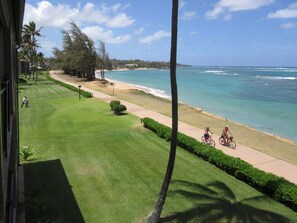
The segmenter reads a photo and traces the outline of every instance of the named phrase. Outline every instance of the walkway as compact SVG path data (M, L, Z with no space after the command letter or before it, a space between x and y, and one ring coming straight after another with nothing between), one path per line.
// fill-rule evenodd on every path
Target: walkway
M231 156L240 158L241 159L264 171L273 173L286 179L296 184L297 186L297 166L291 164L279 159L243 145L237 143L236 149L231 149L227 147L223 146L219 144L219 135L213 135L213 139L215 140L216 144L216 149L220 149L225 153ZM153 111L139 106L126 101L121 100L122 103L126 105L128 111L136 116L141 117L139 118L149 117L167 126L171 127L171 118L158 113ZM198 128L182 122L179 122L179 132L180 132L197 139L200 140L200 137L204 134L204 130ZM108 103L112 100L117 100L117 98L82 86L82 88L80 89L93 93L93 97L97 98ZM58 80L77 87L77 85L73 83L64 80L60 78L51 71L51 77Z

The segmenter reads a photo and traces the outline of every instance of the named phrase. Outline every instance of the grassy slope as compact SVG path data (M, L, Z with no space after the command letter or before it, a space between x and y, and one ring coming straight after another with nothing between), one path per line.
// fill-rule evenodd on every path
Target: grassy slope
M113 116L109 110L109 106L95 99L85 99L78 101L77 94L44 80L35 85L21 85L21 95L28 95L30 102L30 108L21 108L20 117L20 131L21 145L31 145L38 149L39 153L29 162L24 162L25 176L25 188L29 207L36 203L42 204L40 215L43 220L47 219L51 222L139 222L153 207L165 170L169 148L169 144L141 126L138 119L131 115ZM242 210L253 212L240 215L247 218L253 215L273 223L271 217L275 218L280 217L282 222L286 222L285 217L276 216L277 213L297 222L297 214L284 206L269 199L268 201L246 202L251 206L229 205L233 202L224 202L214 198L219 196L231 200L242 201L243 199L254 198L262 194L212 166L182 150L178 150L175 170L172 183L163 214L166 220L185 219L190 216L194 216L194 222L207 218L216 216L212 204L224 209L220 223L228 215L236 215ZM212 182L220 182L218 189L224 192L216 194L204 186ZM29 194L36 190L40 191L35 202ZM27 213L28 222L32 222L34 217L32 210ZM184 214L174 215L175 212L183 212ZM272 212L262 211L263 208ZM35 207L35 216L38 214ZM214 220L209 218L207 222Z

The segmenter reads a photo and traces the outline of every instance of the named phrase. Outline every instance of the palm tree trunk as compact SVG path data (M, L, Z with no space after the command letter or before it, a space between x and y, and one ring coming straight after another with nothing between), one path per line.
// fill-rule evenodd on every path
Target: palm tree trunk
M156 203L154 208L147 218L147 223L155 223L159 222L164 203L166 198L174 167L176 152L177 141L178 123L178 99L176 77L176 65L177 43L178 17L178 0L172 0L172 20L171 41L171 45L170 68L171 91L172 97L172 134L170 150L169 158L166 172L160 192L159 197Z
M37 70L35 79L35 83L37 83L38 76L39 72L39 70Z

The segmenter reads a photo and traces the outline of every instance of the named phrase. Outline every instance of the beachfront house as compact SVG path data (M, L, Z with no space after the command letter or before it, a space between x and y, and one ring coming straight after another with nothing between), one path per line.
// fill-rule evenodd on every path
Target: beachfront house
M125 64L125 67L129 69L133 69L137 68L137 64Z
M19 126L18 119L18 93L17 89L19 68L17 60L17 48L20 46L25 0L1 0L0 3L0 88L1 95L0 100L0 148L0 189L0 222L5 223L16 222L20 222L17 217L18 213L19 191L18 187L19 179L19 162L18 158L19 152L19 139L18 130Z

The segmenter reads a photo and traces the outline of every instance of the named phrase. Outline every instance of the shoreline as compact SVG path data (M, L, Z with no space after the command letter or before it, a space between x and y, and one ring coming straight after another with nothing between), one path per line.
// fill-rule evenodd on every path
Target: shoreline
M263 131L242 123L233 121L208 111L204 110L203 109L199 107L195 107L185 103L183 101L179 101L178 103L183 105L188 106L199 112L208 116L210 116L219 120L227 121L250 129L257 132L262 133L268 136L273 137L284 142L289 143L293 145L297 145L297 143L293 140L283 137L279 136L275 134ZM154 88L149 88L144 86L136 85L128 83L118 81L106 78L106 79L114 84L119 84L119 89L122 90L127 90L127 89L144 91L145 93L150 94L156 97L159 97L164 99L171 100L171 96L163 97L152 93L147 89L152 89ZM100 79L96 78L97 82L98 81ZM131 86L133 88L128 88Z
M235 137L235 141L239 142L240 144L248 146L257 150L297 165L297 144L292 140L265 132L256 129L240 123L230 121L225 118L199 108L191 106L181 102L179 102L179 120L201 129L205 129L205 126L211 126L211 131L220 136L222 128L226 125L230 126L231 132ZM171 104L170 99L159 97L151 94L141 87L109 79L114 85L104 85L97 79L93 81L89 82L82 78L78 78L75 76L66 75L59 72L54 72L61 78L90 88L109 95L114 95L120 100L124 100L152 110L159 113L171 117ZM163 106L159 106L161 102Z

